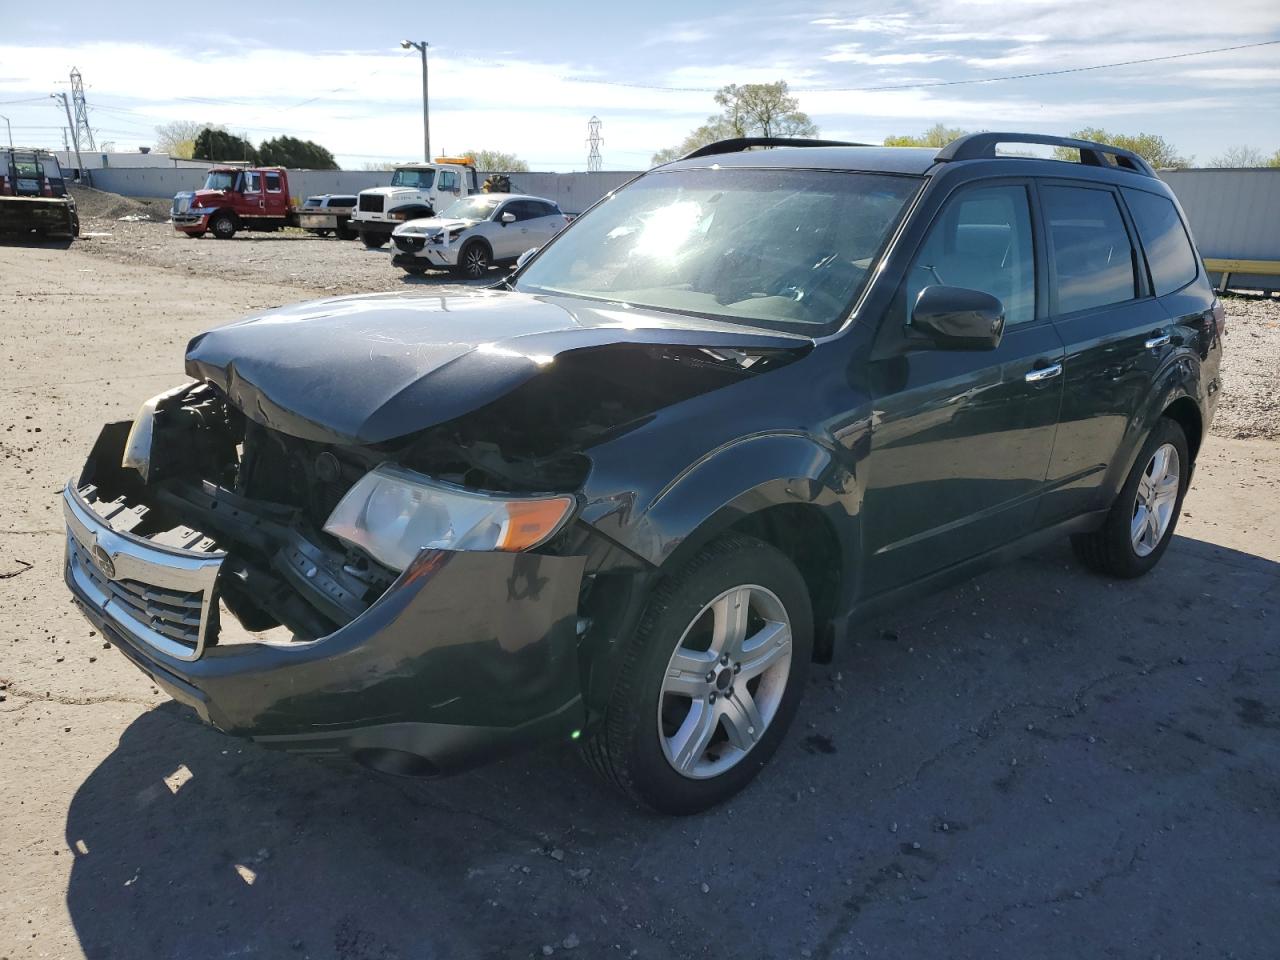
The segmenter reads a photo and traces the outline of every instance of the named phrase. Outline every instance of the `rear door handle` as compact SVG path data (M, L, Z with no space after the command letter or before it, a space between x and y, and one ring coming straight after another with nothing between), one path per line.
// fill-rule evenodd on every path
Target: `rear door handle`
M1043 382L1061 375L1063 367L1061 363L1055 363L1050 365L1034 369L1026 373L1024 378L1026 382L1031 383Z
M1172 338L1170 334L1166 333L1158 333L1146 340L1144 345L1146 349L1155 349L1169 344Z

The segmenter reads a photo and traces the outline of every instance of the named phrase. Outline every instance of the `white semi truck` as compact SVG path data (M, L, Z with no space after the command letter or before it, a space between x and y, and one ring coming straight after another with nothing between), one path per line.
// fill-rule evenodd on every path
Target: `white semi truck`
M469 157L441 157L430 163L409 163L396 166L389 185L367 189L359 192L351 223L367 247L378 248L386 244L395 228L406 221L433 216L460 198L481 192L482 187L473 160Z

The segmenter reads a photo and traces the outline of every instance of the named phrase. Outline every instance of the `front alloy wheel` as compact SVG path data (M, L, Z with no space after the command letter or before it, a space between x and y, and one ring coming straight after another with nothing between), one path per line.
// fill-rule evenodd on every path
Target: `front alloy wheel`
M805 581L790 559L770 544L735 532L714 540L683 565L667 571L652 592L628 645L602 719L584 743L584 756L598 772L632 798L662 813L695 814L724 801L745 787L775 752L799 706L812 653L812 611Z
M730 588L702 609L686 629L667 666L658 708L658 734L667 761L683 776L700 779L717 776L739 763L758 744L778 711L791 669L792 648L790 620L779 598L765 587L753 584Z
M482 243L474 242L462 249L459 260L459 269L464 276L470 279L477 279L483 277L488 271L490 264L490 256L486 247Z

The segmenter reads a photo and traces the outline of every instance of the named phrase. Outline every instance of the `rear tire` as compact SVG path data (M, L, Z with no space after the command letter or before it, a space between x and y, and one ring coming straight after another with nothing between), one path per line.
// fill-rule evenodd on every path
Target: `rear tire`
M217 213L209 220L209 228L216 239L232 239L236 232L236 225L235 220L229 213Z
M199 239L205 236L205 231L201 231L199 232L186 232L183 234L192 239Z
M370 234L361 234L360 238L366 248L371 249L378 249L386 245L388 239L386 236Z
M597 772L632 799L664 814L698 813L724 801L744 788L773 755L792 721L804 689L813 646L812 610L805 582L793 563L773 546L748 536L730 534L713 541L683 566L663 578L651 596L628 647L603 719L584 745L584 757Z
M1090 533L1074 535L1071 540L1074 553L1084 564L1097 572L1117 578L1129 579L1144 575L1158 563L1173 536L1189 482L1192 463L1184 431L1175 421L1163 417L1154 428L1141 450L1102 527Z

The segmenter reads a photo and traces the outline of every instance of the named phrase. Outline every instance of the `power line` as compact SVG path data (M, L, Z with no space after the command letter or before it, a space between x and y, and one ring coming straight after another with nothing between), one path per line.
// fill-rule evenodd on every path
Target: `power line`
M1168 61L1269 46L1280 44L1280 38L1238 45L1102 64L990 77L945 81L916 82L904 84L855 87L831 87L791 88L792 93L823 93L876 92L967 85L1056 76ZM675 87L641 83L572 77L562 77L565 81L589 84L597 84L649 90L672 92L717 93L720 88L692 87Z

